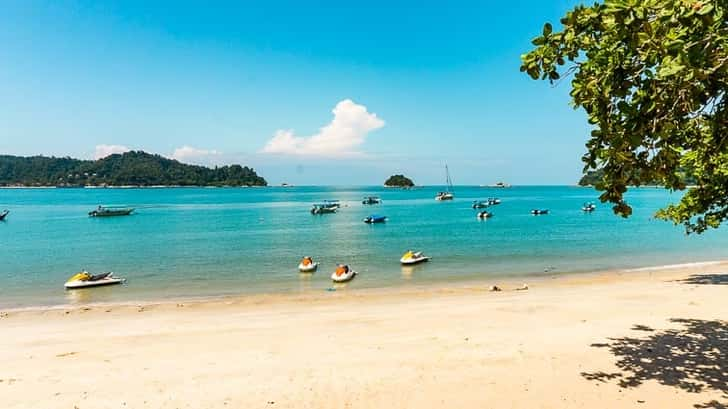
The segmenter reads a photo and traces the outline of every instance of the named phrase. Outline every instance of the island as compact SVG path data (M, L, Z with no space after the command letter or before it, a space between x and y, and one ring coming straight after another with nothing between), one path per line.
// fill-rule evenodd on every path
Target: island
M597 186L602 180L605 174L603 169L589 170L582 176L578 183L579 186ZM678 170L678 175L682 181L687 186L692 186L697 183L696 179L691 169L681 167ZM651 180L644 184L646 186L658 186L662 185L661 180Z
M228 186L232 187L251 186L267 186L266 180L256 174L255 170L246 166L233 165L210 168L203 166L184 164L179 161L140 151L132 151L121 154L114 154L98 160L84 160L67 157L62 158L41 156L23 157L7 155L0 155L0 186L7 187L104 187L127 186L139 187L162 186Z
M410 179L401 174L396 174L398 175L393 175L388 178L384 183L384 187L396 187L409 188L414 186L414 182Z

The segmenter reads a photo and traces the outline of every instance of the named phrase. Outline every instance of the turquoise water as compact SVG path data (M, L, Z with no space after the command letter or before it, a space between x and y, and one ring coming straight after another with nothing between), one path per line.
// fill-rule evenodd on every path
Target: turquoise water
M347 288L412 285L441 280L463 280L495 276L542 274L545 269L558 273L670 264L728 258L728 228L686 238L682 228L651 218L657 208L680 197L654 188L635 189L628 194L635 213L629 220L614 216L608 206L600 204L593 214L584 214L580 209L583 202L597 200L597 191L575 187L515 187L507 189L456 187L453 202L435 202L434 195L441 187L399 190L376 187L298 187L288 188L218 189L190 188L162 189L0 189L0 207L12 210L8 220L1 223L0 306L52 305L83 302L132 301L247 293L321 291L332 286L329 276L336 262L348 263L361 274ZM63 291L65 278L82 268L92 272L111 271L128 279L127 285L85 290ZM132 217L88 218L86 213L98 204L135 206L138 210ZM476 220L471 201L498 195L504 203L490 208L495 217L485 221ZM414 268L402 268L397 261L407 248L424 250L434 260ZM310 204L325 199L340 199L345 206L336 214L314 216L309 213ZM313 255L322 265L313 276L298 275L296 268L301 255ZM387 224L365 225L361 219L375 212L389 217ZM362 206L361 199L372 194L383 197L382 205ZM531 216L531 208L550 208L550 215Z

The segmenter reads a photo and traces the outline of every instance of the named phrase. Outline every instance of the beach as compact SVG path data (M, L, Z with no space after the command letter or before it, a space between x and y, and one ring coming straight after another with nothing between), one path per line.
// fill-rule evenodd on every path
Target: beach
M2 310L1 318L2 346L0 350L0 406L4 408L383 408L715 408L728 404L728 329L726 300L728 261L598 273L528 277L528 290L516 291L522 282L517 279L359 290L340 288L336 291L296 294L262 294L193 301L176 300L157 303L112 303ZM504 291L487 291L495 283Z

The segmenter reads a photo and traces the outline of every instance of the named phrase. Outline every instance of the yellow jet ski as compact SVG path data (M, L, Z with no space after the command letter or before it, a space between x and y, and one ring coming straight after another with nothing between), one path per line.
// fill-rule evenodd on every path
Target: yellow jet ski
M120 284L125 282L124 278L115 277L112 272L107 272L96 275L92 275L86 271L82 271L70 277L64 285L65 289L76 289L109 285Z

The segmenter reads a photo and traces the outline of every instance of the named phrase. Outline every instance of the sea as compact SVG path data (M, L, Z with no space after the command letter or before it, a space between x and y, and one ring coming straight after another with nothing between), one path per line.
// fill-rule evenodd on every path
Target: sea
M591 188L566 186L515 186L507 189L456 185L454 201L437 202L434 197L441 185L407 190L357 186L351 187L184 188L34 189L0 189L0 207L11 210L7 220L0 223L0 309L108 302L137 302L269 293L299 293L488 280L495 282L501 277L527 277L655 266L728 259L728 227L688 236L683 227L653 218L657 209L679 200L682 195L655 188L633 188L626 195L635 212L627 219L614 215L609 205L598 203L598 192ZM127 279L124 285L64 291L65 279L82 269L94 273L109 271ZM92 219L87 213L99 205L134 206L133 216ZM345 285L333 285L330 276L337 263L347 263L360 275ZM402 267L398 260L407 249L423 251L433 260L415 267ZM492 219L477 220L472 201L499 197L502 204L491 206ZM341 207L336 214L311 215L311 205L326 199L341 200ZM321 264L315 274L298 274L297 267L301 257L309 255ZM387 223L368 225L362 220L370 214L386 215ZM380 196L380 205L362 205L365 196ZM591 213L581 211L583 202L596 201L597 209ZM549 209L548 215L533 216L531 209Z

